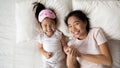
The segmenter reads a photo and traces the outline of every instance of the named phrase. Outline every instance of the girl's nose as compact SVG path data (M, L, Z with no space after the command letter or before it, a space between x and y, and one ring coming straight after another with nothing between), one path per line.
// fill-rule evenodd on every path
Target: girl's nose
M51 26L49 26L51 25L47 26L47 30L51 30Z

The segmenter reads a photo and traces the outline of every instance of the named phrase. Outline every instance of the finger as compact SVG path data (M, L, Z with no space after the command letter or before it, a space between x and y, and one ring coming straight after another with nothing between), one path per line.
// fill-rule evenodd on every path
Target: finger
M78 53L77 52L78 50L72 46L71 49L72 50L71 53L73 56L77 56Z
M77 54L77 49L76 48L72 49L74 50L74 53L73 53L76 58Z
M75 56L75 49L73 48L71 48L71 53L69 53L73 56Z
M76 57L80 56L80 54L79 50L76 49Z
M67 53L69 50L69 48L66 48L65 52Z
M75 56L77 57L79 54L79 52L76 48L75 50Z
M73 49L70 47L69 49L69 53L72 54Z

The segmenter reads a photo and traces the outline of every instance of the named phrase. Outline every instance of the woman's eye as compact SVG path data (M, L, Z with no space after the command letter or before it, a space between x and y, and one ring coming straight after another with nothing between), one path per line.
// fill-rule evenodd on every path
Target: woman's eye
M73 26L69 25L68 27L71 28Z
M80 23L74 23L74 25L78 25Z

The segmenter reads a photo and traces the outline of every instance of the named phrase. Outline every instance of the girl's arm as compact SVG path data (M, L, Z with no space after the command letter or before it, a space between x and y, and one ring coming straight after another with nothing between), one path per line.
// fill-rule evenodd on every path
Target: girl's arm
M48 52L47 52L43 49L43 45L41 44L40 43L38 47L40 52L48 59L52 56L52 54Z
M109 48L107 47L107 43L104 43L99 46L100 54L96 55L90 54L80 54L79 52L79 57L81 57L81 58L95 63L100 64L111 66L112 64L112 58L110 54Z
M64 52L66 53L66 50L68 46L67 47L67 43L65 39L65 37L62 33L61 45L62 44Z

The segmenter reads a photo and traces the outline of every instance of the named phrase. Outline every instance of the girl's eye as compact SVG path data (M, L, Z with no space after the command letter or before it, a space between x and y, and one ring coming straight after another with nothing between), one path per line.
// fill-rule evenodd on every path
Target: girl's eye
M43 25L46 27L48 25Z
M50 22L49 26L50 25L54 25L56 23L54 22Z

